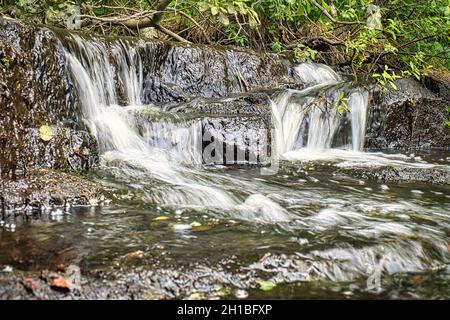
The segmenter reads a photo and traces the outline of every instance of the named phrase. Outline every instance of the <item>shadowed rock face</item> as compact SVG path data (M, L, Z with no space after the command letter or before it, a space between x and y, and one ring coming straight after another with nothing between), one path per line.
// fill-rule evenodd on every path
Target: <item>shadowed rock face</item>
M450 81L443 79L434 79L430 77L425 79L426 86L413 79L403 79L396 81L398 90L389 89L386 93L374 91L371 106L369 110L369 120L367 128L365 147L372 148L448 148L450 144L450 128L445 126L446 110L450 103L448 89Z
M96 143L78 123L76 113L76 99L73 93L70 81L64 69L65 61L64 54L54 33L47 29L28 26L8 20L0 19L0 171L2 178L17 178L23 176L29 168L39 166L60 169L69 169L73 167L77 170L87 167L95 161ZM50 142L44 142L39 137L39 127L45 124L55 126L56 135ZM77 156L74 148L88 155L86 158ZM78 158L71 162L70 158Z

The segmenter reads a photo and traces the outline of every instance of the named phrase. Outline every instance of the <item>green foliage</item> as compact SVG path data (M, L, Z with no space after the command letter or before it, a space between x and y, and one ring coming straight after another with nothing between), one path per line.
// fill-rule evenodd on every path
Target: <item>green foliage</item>
M0 60L1 64L5 67L6 70L10 70L11 68L11 62L9 58L7 57L2 57Z
M261 280L257 282L261 290L266 291L270 291L277 286L276 285L274 282L270 281L267 281Z
M340 116L343 116L345 112L350 112L350 109L348 103L348 98L345 98L345 94L344 91L341 91L339 95L336 107Z
M448 106L446 110L447 116L446 121L445 119L445 124L447 128L450 128L450 106Z
M296 62L316 61L345 66L355 77L375 80L379 86L395 86L395 78L409 76L419 79L431 68L450 68L449 32L450 28L450 2L446 0L307 0L173 0L164 12L161 24L191 42L242 46L283 53L291 49ZM110 18L129 16L148 10L155 10L162 0L76 0L69 1L56 0L2 0L0 4L0 13L35 22L63 27L78 5L83 15ZM139 34L139 30L132 30L121 25L98 21L92 21L84 27L88 31L110 34Z
M274 52L280 52L282 49L282 44L278 41L274 41L276 42L272 42L271 46L271 50Z
M373 72L372 77L376 79L376 81L380 88L384 91L386 91L387 84L388 85L390 85L393 89L397 90L397 87L395 83L395 80L401 78L401 77L396 74L395 71L391 70L386 64L383 69L382 73L374 73Z
M302 44L298 44L294 51L294 55L297 62L312 62L316 59L317 51L312 49L309 47Z

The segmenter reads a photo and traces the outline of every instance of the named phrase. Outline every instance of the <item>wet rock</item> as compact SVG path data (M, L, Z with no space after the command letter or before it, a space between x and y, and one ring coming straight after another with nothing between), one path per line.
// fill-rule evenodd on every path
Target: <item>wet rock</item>
M284 83L288 85L299 82L294 79L290 63L276 55L258 53L240 48L231 49L216 47L164 42L140 42L140 53L144 60L144 73L145 77L144 90L144 98L145 102L185 101L186 97L204 97L208 98L228 96L233 93L252 91L259 89L270 89Z
M16 180L0 180L0 197L1 205L3 210L21 210L26 211L41 210L72 205L89 205L93 199L103 199L102 190L101 186L77 175L57 171L50 169L41 169L29 170L24 177Z
M42 28L7 19L0 19L0 94L0 177L14 179L22 175L32 167L46 167L65 170L78 170L85 169L93 165L96 161L97 148L94 140L83 128L82 122L78 122L77 101L73 91L71 82L65 69L65 55L59 40L55 33L46 28ZM58 128L58 134L56 138L48 142L41 141L37 130L43 125L51 125ZM74 155L73 148L80 148L82 154L86 154L86 159Z
M181 113L219 114L236 115L257 115L269 117L271 112L271 99L283 90L266 90L247 93L231 95L225 98L215 98L207 99L199 97L184 103L168 103L161 106L162 109L167 111Z
M367 179L374 180L385 183L390 182L422 182L436 184L450 184L450 169L440 167L430 168L402 167L383 167L381 168L350 168L340 169L335 173L344 173L363 179Z
M448 148L450 144L450 128L446 127L445 123L447 116L446 110L450 103L448 88L450 84L448 77L441 77L440 79L432 78L427 78L424 85L414 79L409 78L396 81L399 90L389 88L387 92L375 91L372 97L367 126L365 148Z

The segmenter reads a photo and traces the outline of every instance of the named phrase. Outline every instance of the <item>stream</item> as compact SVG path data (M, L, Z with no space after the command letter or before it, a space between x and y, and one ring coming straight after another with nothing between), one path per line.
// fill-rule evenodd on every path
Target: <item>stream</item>
M82 120L99 143L100 163L88 176L103 185L111 202L104 205L66 207L27 216L3 217L0 230L0 271L17 270L32 272L55 268L57 264L76 265L81 268L83 292L80 297L111 298L290 298L450 298L450 245L450 184L434 184L423 182L386 182L364 178L360 172L382 172L387 169L450 171L450 151L438 151L363 150L369 94L364 88L355 86L326 66L317 64L301 64L294 69L304 85L304 89L282 89L270 95L271 106L262 116L225 114L221 111L207 113L191 110L187 102L150 104L143 102L143 64L138 50L126 42L115 42L108 47L101 42L89 42L74 34L63 42L68 71L74 85L81 108ZM343 103L347 111L341 114L335 106Z

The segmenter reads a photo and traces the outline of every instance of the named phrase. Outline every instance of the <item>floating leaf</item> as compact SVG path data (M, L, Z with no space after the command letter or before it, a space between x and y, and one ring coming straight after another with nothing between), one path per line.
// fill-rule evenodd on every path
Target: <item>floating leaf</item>
M196 221L193 222L189 225L192 227L198 227L202 226L202 224Z
M39 128L40 138L44 141L48 141L52 139L54 134L52 128L46 125L44 125Z
M153 221L160 221L169 220L170 218L166 216L159 216L155 218L154 217Z
M269 291L276 287L276 284L270 281L260 281L256 282L259 284L261 290L265 291Z

